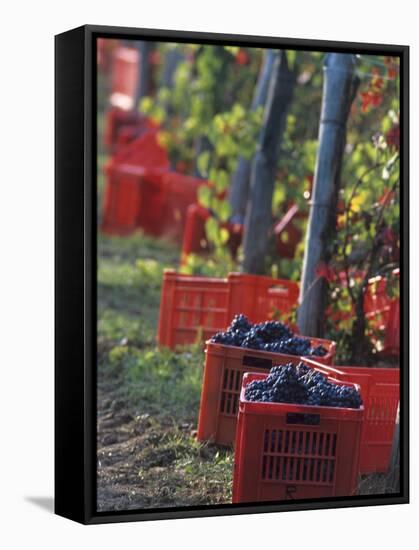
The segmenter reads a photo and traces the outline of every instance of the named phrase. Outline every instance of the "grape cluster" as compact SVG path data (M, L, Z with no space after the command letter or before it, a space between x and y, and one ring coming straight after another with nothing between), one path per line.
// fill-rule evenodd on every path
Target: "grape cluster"
M226 331L217 333L211 338L210 342L228 345L253 349L300 356L316 356L321 357L326 355L327 351L322 345L312 347L310 339L295 336L288 326L278 321L268 321L252 325L244 314L239 314L234 317L230 325Z
M248 384L245 390L245 398L250 401L258 401L276 403L293 403L297 404L326 406L331 407L360 408L362 401L360 394L355 387L340 385L329 382L326 376L301 362L296 367L291 363L275 366L271 369L266 379L253 381Z

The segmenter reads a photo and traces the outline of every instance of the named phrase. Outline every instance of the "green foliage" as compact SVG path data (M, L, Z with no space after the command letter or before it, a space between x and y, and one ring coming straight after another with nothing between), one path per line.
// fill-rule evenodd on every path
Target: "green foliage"
M207 238L212 248L218 249L224 247L228 240L228 230L220 225L228 221L230 214L230 207L226 195L239 155L250 159L254 153L263 112L261 108L254 112L250 110L251 99L261 58L260 49L249 49L244 52L247 62L237 70L236 66L240 48L231 47L179 45L186 59L176 68L173 89L160 89L155 98L147 97L140 102L140 110L164 124L159 136L160 143L167 147L173 165L191 172L194 165L201 176L211 182L212 187L201 187L198 195L200 204L211 210L214 219L207 224Z
M360 336L359 327L363 320L354 313L357 302L362 301L368 278L377 275L388 276L399 263L400 230L399 225L400 179L398 145L393 143L391 132L392 128L398 127L398 88L391 79L382 80L377 88L378 66L372 68L372 82L368 83L369 89L362 84L360 90L360 100L356 102L348 131L347 153L343 169L343 183L339 197L339 211L337 221L337 229L330 244L330 265L336 275L330 283L330 309L333 314L346 313L345 318L336 323L331 316L327 331L337 338L340 359L344 361L354 357L354 349L364 347L365 362L371 362L382 347L383 334L378 331L374 319L365 319L365 331ZM393 277L388 277L388 292L391 297L397 294L398 281Z
M153 497L152 502L204 504L226 502L231 498L231 481L234 457L231 450L197 442L193 435L197 420L202 380L203 348L193 345L175 352L155 347L163 268L177 266L181 250L172 244L138 235L125 238L99 237L98 296L98 380L116 387L129 411L144 417L149 425L140 449L135 449L138 478L151 496L157 488L171 491L170 497ZM212 184L199 189L199 203L213 213L205 225L210 247L207 256L189 255L182 267L182 273L221 277L239 269L241 249L236 260L231 259L228 223L231 213L226 197L239 155L251 159L254 154L263 111L251 112L250 106L261 58L261 51L234 47L213 48L209 46L161 44L157 49L163 53L176 47L184 56L177 68L172 89L160 87L153 98L144 98L139 108L161 123L159 139L168 149L173 166L191 173L195 170ZM354 305L363 291L362 273L387 275L398 263L397 248L400 238L399 215L399 161L396 135L399 113L398 79L389 77L390 63L384 59L367 56L360 60L361 86L350 117L337 215L337 226L330 243L329 308L327 312L327 336L338 342L338 362L346 363L359 343L356 339ZM288 118L275 184L272 213L275 220L279 220L294 202L307 217L296 221L304 236L309 212L310 188L315 169L322 88L323 53L299 52L289 58L290 64L298 70L298 83ZM305 239L299 243L294 260L278 258L275 240L272 236L266 270L274 276L300 280ZM365 332L371 344L362 360L373 363L382 342L382 336L374 323L367 321ZM395 298L399 292L398 279L388 277L387 294ZM103 192L103 178L99 175L99 193ZM100 156L99 167L106 160Z
M196 157L197 147L199 152L199 141L202 136L207 136L208 129L218 114L230 109L235 101L247 106L250 102L257 68L261 55L258 49L247 50L250 62L239 71L235 70L237 49L218 46L211 46L186 44L184 45L171 45L179 50L184 59L176 68L173 89L160 88L155 97L144 97L138 106L141 111L162 123L164 128L162 137L174 166L180 161L192 170ZM163 54L167 51L167 46L161 44L160 48ZM228 138L225 138L223 147L228 146Z
M226 198L239 155L251 160L254 152L264 109L252 113L250 106L261 60L261 52L257 50L229 47L178 45L184 54L184 61L177 67L173 89L159 91L156 97L144 100L142 108L164 122L160 141L167 146L174 165L181 159L186 170L192 171L194 166L199 174L213 184L209 187L204 185L199 191L198 198L200 204L211 211L212 216L206 223L206 235L210 245L210 255L203 259L189 257L184 267L185 272L213 274L226 271L215 266L226 262L229 247L228 222L231 212ZM330 244L330 268L337 273L349 269L350 290L339 289L340 281L330 282L330 307L349 314L337 327L347 342L354 324L349 311L362 288L355 274L366 269L373 274L384 273L397 266L396 250L399 239L399 205L397 145L391 135L398 126L399 100L398 59L373 56L358 56L358 71L361 82L349 119L338 210L337 229ZM296 203L304 215L293 222L305 235L318 145L318 132L322 94L324 54L317 52L288 52L288 62L298 72L297 83L286 126L273 196L272 211L274 221L281 219L292 204ZM266 272L296 280L300 280L304 248L304 238L298 246L293 260L278 257L275 240L271 236L270 253L266 260ZM389 189L393 191L383 210L380 200ZM371 257L367 252L378 245L379 252ZM336 325L332 321L327 329L332 333ZM383 233L381 240L377 241L377 233ZM387 244L393 234L393 244Z
M210 187L205 186L199 190L198 198L201 205L211 210L212 216L206 223L206 236L216 255L220 255L219 251L225 247L229 239L229 232L225 224L230 219L231 213L230 205L226 196L226 192L237 165L238 157L243 156L249 158L254 154L256 146L256 138L259 132L262 119L262 110L253 111L246 111L242 105L235 103L230 111L216 115L208 128L208 138L212 149L202 152L198 159L198 165L204 177L208 177L211 183Z

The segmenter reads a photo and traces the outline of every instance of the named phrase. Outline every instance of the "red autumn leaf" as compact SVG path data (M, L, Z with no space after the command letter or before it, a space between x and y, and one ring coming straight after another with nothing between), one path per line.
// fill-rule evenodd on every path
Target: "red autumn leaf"
M383 239L385 244L389 246L393 245L395 242L395 235L391 228L389 227L388 227L383 230Z
M372 85L374 88L381 89L383 85L383 78L381 77L377 78L374 78Z
M392 127L387 133L385 137L386 141L390 148L395 148L393 149L399 150L400 142L400 129L398 124Z
M237 53L235 59L237 64L241 65L245 65L248 63L249 59L249 57L247 53L242 49L240 49Z
M332 282L336 278L336 274L330 266L324 262L319 262L319 263L316 268L315 271L316 276L320 278L325 278L328 282Z
M388 79L392 80L396 77L397 73L396 68L394 66L390 66L388 69L387 74Z
M382 197L378 201L381 206L384 206L394 197L395 193L389 189L385 189L385 191Z
M367 110L370 105L372 100L370 92L363 92L365 93L361 93L362 103L361 109L363 113L364 112Z
M373 93L371 97L371 102L374 107L378 107L382 102L382 95L379 93Z

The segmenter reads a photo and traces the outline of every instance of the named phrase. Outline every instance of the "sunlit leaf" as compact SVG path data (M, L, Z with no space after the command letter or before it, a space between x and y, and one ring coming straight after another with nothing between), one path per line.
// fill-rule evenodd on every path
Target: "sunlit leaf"
M212 217L211 217L206 220L205 227L206 233L208 240L216 245L218 245L220 240L219 237L219 229L218 222Z
M198 200L201 205L206 208L210 208L212 195L210 188L207 186L203 185L198 188Z
M227 222L231 215L231 207L228 201L224 200L219 202L219 206L217 212L219 217L222 222Z
M220 241L221 244L225 244L228 242L229 238L229 231L225 228L221 228L219 233Z
M205 151L199 155L197 162L197 164L199 171L202 175L206 175L208 171L209 162L210 158L210 153L209 151Z

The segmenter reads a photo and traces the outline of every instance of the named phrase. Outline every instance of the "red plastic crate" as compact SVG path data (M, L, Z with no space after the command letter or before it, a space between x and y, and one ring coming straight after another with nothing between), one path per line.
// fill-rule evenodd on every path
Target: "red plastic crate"
M387 294L386 285L387 285L386 278L379 276L369 280L368 290L366 293L364 303L364 310L370 326L375 331L380 331L383 335L383 355L398 356L400 352L400 302L399 298L392 298ZM392 273L391 277L399 279L400 273L400 269L395 269Z
M134 176L120 175L116 173L106 175L106 181L103 202L101 228L102 232L109 235L125 235L134 231L137 226L137 219L140 206L140 195L138 181L139 175Z
M391 356L398 357L400 352L400 305L399 298L392 299L387 293L386 288L386 278L378 276L369 279L364 299L364 308L365 316L368 321L369 329L369 336L373 342L378 347L382 346L381 354L385 356ZM329 310L328 314L331 319L338 324L343 320L347 320L354 317L353 309L345 312L339 311L334 311ZM344 272L340 273L341 284L346 287L346 280ZM392 277L399 277L399 269L392 271ZM357 276L358 281L363 278L363 273L359 272Z
M245 372L249 371L263 373L270 370L274 365L290 363L297 364L302 360L300 357L218 344L207 342L205 353L205 366L200 405L197 438L202 441L209 440L224 445L230 445L234 443L236 430L237 410L242 378ZM335 351L335 343L330 341L311 338L313 345L323 344L328 350L328 355L323 358L326 362L332 362Z
M104 198L101 229L105 234L114 235L127 235L140 228L147 234L160 236L162 232L159 214L164 203L164 195L162 187L162 173L158 171L148 171L138 167L128 169L124 166L124 169L115 169L107 179Z
M298 304L299 286L296 282L248 274L232 273L226 278L214 278L179 274L172 270L166 270L163 279L160 307L158 335L158 344L173 349L180 345L194 343L200 337L205 340L211 337L214 333L225 329L237 313L244 313L254 323L261 322L279 316L281 320L288 323L292 309Z
M133 109L127 110L116 107L111 107L105 112L104 131L104 144L107 149L112 152L116 151L122 146L130 143L148 131L158 129L158 124L154 122L148 117L142 115L137 111Z
M382 473L387 472L390 460L398 405L400 397L399 378L399 368L380 368L345 366L337 366L333 368L322 366L332 376L339 380L359 384L364 404L365 414L361 440L360 465L360 473L365 474L377 472ZM321 366L318 362L309 359L305 362L310 366L317 368Z
M119 107L126 110L133 109L138 85L140 57L139 51L136 48L123 46L118 46L113 51L111 71L111 90L110 101L111 105Z
M253 380L266 378L267 374L252 374L246 373L244 378L240 397L235 455L233 486L233 503L292 500L296 499L319 498L354 495L357 491L360 439L364 409L355 409L273 403L248 402L244 396L244 387ZM339 385L343 383L331 380ZM313 424L308 423L309 418Z
M205 230L205 222L210 216L209 210L198 204L190 204L187 210L182 245L182 258L192 253L197 254L206 252L209 249Z
M164 191L165 195L165 203L161 218L162 232L165 236L181 244L184 233L188 208L192 204L196 203L198 190L202 186L209 185L208 181L183 174L178 172L170 171L165 174L163 178Z
M279 318L282 322L289 323L293 310L297 307L299 295L299 286L296 282L283 279L276 279L264 276L236 273L231 273L228 277L228 281L230 286L229 299L228 324L237 313L245 313L251 322L256 323L263 322L269 319Z
M160 218L164 202L162 175L168 170L169 163L166 151L157 142L155 132L148 132L113 156L105 167L105 176L106 180L103 204L101 229L104 233L112 235L126 235L141 227L148 233L155 235L161 235Z
M116 152L109 161L108 166L113 167L125 166L146 168L150 170L161 169L169 170L170 163L166 149L159 145L157 129L152 128L130 143Z
M199 338L203 340L210 338L213 334L226 326L228 314L229 288L228 279L192 276L180 274L173 270L164 270L160 304L160 308L157 340L159 345L174 349L178 346L193 343Z

